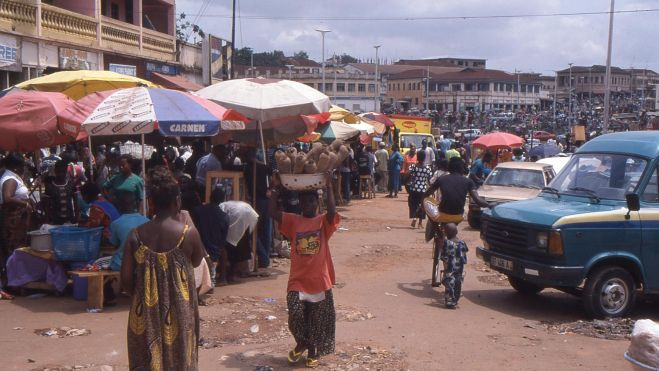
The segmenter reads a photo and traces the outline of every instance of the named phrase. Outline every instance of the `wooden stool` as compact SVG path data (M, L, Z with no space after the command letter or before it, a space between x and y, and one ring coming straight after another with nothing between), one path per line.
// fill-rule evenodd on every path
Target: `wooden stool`
M333 187L335 194L335 200L337 205L341 205L341 206L345 205L344 199L343 197L342 180L342 176L340 172L339 171L337 178L337 180L334 187Z
M88 309L102 309L104 301L104 285L107 279L118 277L121 275L119 271L102 270L100 271L69 271L68 273L75 276L88 279L88 286L87 305Z
M375 198L375 194L373 178L371 175L360 175L360 197L366 199Z

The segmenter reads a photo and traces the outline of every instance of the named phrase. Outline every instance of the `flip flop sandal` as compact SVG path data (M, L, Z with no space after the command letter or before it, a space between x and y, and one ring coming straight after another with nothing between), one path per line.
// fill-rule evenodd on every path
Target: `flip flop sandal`
M300 351L299 353L294 351L296 350L294 349L290 351L289 351L287 359L290 364L294 364L298 362L301 358L301 357L304 352L304 350Z
M319 359L317 358L312 357L308 357L305 364L307 368L316 368L319 364Z

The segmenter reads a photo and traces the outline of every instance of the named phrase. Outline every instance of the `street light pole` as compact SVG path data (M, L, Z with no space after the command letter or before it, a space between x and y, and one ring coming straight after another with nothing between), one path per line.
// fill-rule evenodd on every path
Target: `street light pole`
M374 46L375 50L375 74L374 81L375 85L374 100L374 112L379 112L378 108L379 92L378 73L379 59L378 55L379 49L382 45L376 45Z
M554 85L555 83L554 90L553 110L553 125L554 133L556 133L557 124L556 117L556 112L557 92L558 72L559 71L555 71L555 78Z
M571 129L572 127L572 67L573 63L571 62L567 64L569 64L569 79L568 92L569 96L568 105L568 128Z
M324 94L326 89L325 82L325 63L326 65L325 58L325 34L332 31L328 30L321 29L317 29L314 31L320 32L322 36L322 66L322 91Z
M294 65L290 64L286 64L288 65L284 65L288 68L288 79L291 80L292 80L292 67L294 67Z
M517 107L518 111L521 111L520 94L521 94L520 77L520 71L516 69L515 68L515 72L517 76Z
M607 133L608 131L610 111L610 100L611 66L611 60L612 38L613 27L614 11L614 6L615 0L611 0L610 7L610 19L609 24L608 45L606 65L605 80L606 78L605 87L605 101L604 112L603 133Z

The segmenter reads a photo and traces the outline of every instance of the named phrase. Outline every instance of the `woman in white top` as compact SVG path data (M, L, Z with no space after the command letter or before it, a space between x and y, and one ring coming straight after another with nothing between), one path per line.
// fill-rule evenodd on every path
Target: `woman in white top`
M0 257L2 265L3 275L3 282L5 278L6 261L16 248L25 246L32 207L29 201L29 191L21 177L22 177L25 167L25 162L22 156L11 152L4 160L4 165L5 169L0 178L0 185L1 189L0 196Z

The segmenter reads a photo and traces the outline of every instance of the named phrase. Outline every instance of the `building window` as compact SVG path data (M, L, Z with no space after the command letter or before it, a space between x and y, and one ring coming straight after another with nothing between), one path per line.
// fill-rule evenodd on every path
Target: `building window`
M459 84L452 84L452 91L461 91L462 89L461 90L461 85Z
M353 83L349 83L348 86L348 92L355 92L355 84Z
M375 93L375 84L369 84L368 87L368 91L372 93Z
M513 91L513 84L506 84L506 91L509 92Z
M119 5L116 3L111 3L110 7L111 11L111 18L118 20L119 18Z
M397 87L396 90L400 91L400 83L397 83ZM403 86L404 88L404 83Z
M314 83L305 83L305 85L310 86L312 88L314 88Z
M480 82L478 91L484 91L482 92L490 91L490 84L488 83L481 83Z
M336 87L336 91L339 92L345 92L345 83L337 83Z
M540 86L539 85L535 85L534 88L534 92L535 94L539 94L540 90Z
M333 83L325 83L325 91L329 92L333 91Z
M352 107L352 111L355 112L359 112L361 111L360 104L353 104Z
M366 92L366 84L361 83L359 84L358 85L358 92Z

